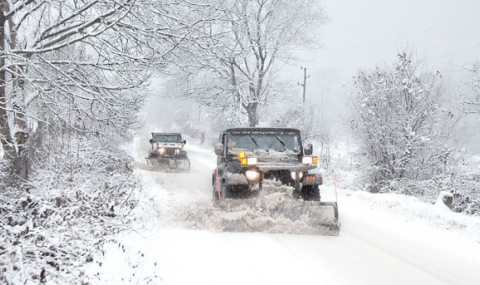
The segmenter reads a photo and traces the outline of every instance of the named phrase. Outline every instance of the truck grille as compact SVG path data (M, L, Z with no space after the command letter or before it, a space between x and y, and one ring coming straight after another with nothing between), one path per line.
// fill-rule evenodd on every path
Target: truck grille
M164 155L166 157L174 157L175 155L175 148L166 148L166 151Z

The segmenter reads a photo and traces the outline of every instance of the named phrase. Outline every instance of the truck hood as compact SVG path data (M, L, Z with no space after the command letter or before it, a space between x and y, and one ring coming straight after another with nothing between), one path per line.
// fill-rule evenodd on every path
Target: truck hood
M299 161L297 157L257 157L257 162L256 166L263 172L266 172L274 170L286 170L298 172L304 172L310 169L316 168L316 165L310 165L304 164Z
M166 142L154 142L159 145L157 146L158 148L162 147L177 148L183 148L183 144L182 143Z
M272 149L267 150L263 149L248 150L239 148L235 148L233 149L229 149L228 152L230 154L238 155L238 153L243 152L249 157L256 157L261 158L259 157L278 158L297 158L300 153L292 150L278 151L276 151Z
M286 170L298 172L304 172L310 169L313 169L317 167L317 165L310 165L304 164L299 161L299 153L292 151L286 151L280 152L272 150L262 150L264 149L256 150L243 150L235 149L233 150L229 150L230 154L238 155L239 152L245 152L246 156L250 158L257 158L257 162L256 166L262 171L265 172L275 170Z

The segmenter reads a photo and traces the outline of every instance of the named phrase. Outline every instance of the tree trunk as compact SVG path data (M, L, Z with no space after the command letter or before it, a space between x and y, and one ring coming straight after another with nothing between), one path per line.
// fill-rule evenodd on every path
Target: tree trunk
M27 157L24 151L27 144L26 124L24 115L18 106L14 106L15 112L14 124L17 124L22 130L15 133L15 140L12 138L10 126L8 121L6 85L7 83L7 74L5 70L5 58L1 56L0 60L0 141L2 145L4 153L4 159L9 161L10 173L14 179L18 178L27 179L28 174L27 167ZM0 4L0 47L2 55L5 53L6 38L6 26L5 11L8 11L7 3L3 0ZM12 88L14 89L18 87L15 83Z
M248 119L249 127L256 127L258 124L258 112L257 114L258 103L256 102L254 103L249 103L247 106L246 110L248 115Z
M4 158L8 160L12 156L12 152L14 152L14 148L11 147L13 142L10 136L10 132L8 123L6 107L7 107L6 100L6 83L5 60L4 55L5 33L5 23L6 21L4 11L4 3L0 1L0 47L1 51L0 62L0 140L3 148L4 154Z
M28 133L20 131L15 134L15 140L17 147L16 155L13 161L11 172L16 176L24 180L28 180L28 161L29 163L28 156ZM26 121L22 121L23 124Z

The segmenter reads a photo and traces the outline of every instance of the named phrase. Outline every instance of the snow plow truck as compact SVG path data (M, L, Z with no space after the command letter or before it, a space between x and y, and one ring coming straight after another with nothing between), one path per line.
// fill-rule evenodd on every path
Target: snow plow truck
M215 146L215 152L217 156L217 166L212 175L213 195L214 206L227 211L234 209L253 209L256 216L261 216L265 219L276 219L280 218L285 221L304 224L325 234L338 235L340 227L338 219L338 207L337 202L327 202L321 201L319 186L323 184L323 178L321 174L315 172L317 165L317 157L312 155L314 149L310 143L303 147L299 129L290 128L229 128L220 133L218 142Z
M152 137L149 141L151 145L151 148L146 159L148 165L155 170L181 172L190 172L190 161L185 150L183 150L186 140L182 139L181 133L167 133L151 132Z

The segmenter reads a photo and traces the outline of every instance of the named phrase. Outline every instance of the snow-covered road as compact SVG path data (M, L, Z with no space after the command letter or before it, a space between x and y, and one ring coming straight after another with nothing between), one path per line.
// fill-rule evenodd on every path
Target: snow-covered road
M399 203L409 203L408 199L391 201L378 208L366 198L355 192L340 191L339 206L342 228L339 237L258 233L233 233L188 229L173 222L172 215L178 215L178 209L211 201L211 175L216 163L213 152L194 145L186 146L192 166L191 173L161 173L142 170L137 170L144 178L151 191L149 199L155 202L158 208L154 211L145 207L143 212L136 212L140 221L148 221L147 226L120 235L117 243L106 246L104 256L96 258L96 263L89 268L89 273L97 276L98 284L297 284L452 284L471 285L480 284L480 243L472 238L432 227L425 220L402 216L395 212ZM327 184L324 188L326 196L331 188ZM138 162L143 163L143 154L139 153Z

